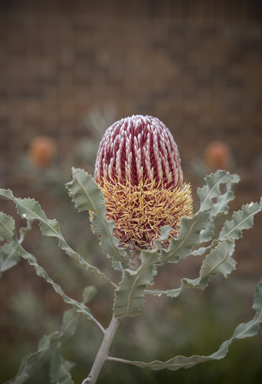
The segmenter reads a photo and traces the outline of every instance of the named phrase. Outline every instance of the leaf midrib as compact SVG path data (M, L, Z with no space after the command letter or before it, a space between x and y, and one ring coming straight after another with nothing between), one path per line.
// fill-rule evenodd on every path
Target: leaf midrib
M0 222L3 227L7 230L7 233L8 231L11 236L12 238L13 234L13 231L10 231L10 230L2 221Z
M222 183L222 180L227 176L229 175L227 174L224 175L224 176L217 181L211 189L209 189L209 192L204 200L201 205L200 210L201 210L209 197L211 193L214 189L219 183ZM208 184L207 185L208 187Z
M178 252L178 251L182 246L188 238L196 224L199 218L200 214L200 211L196 220L193 224L190 229L187 233L187 235L182 241L178 247L172 252L165 257L160 260L164 260L173 256L174 256L174 254Z
M80 181L77 177L76 173L74 176L79 185L91 203L92 206L94 210L94 212L96 212L103 221L105 225L107 234L111 244L115 252L122 262L123 264L127 265L124 259L120 254L114 244L111 237L108 226L106 221L101 214L96 208L94 205L90 196Z
M148 264L152 258L156 254L152 254L147 260L143 265L142 263L141 269L140 267L139 272L141 273L137 274L136 279L135 279L129 292L126 309L126 311L123 317L124 317L128 316L129 310L131 303L131 297L135 286L138 280L141 276L145 269L147 268Z
M232 229L230 231L220 238L221 239L228 237L230 233L234 231L236 229L251 217L253 216L260 211L261 211L261 206L259 206L259 208L248 216ZM241 230L241 231L245 228L239 230ZM242 213L244 213L243 210ZM232 220L235 221L235 219ZM225 229L225 226L224 227Z
M7 265L10 258L12 257L13 253L14 253L16 252L14 248L12 248L12 249L8 256L1 265L0 271L1 269L1 272L3 268Z

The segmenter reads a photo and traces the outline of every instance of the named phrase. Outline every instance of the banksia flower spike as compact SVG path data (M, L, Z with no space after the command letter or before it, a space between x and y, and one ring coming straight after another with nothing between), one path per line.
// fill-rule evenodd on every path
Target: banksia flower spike
M229 167L231 158L231 150L229 146L225 143L217 140L210 143L209 143L204 152L204 156L205 162L211 169L211 170L215 171L219 169L226 169Z
M183 178L177 146L169 130L161 121L154 117L137 115L119 120L107 129L101 141L97 156L95 168L95 180L102 190L106 201L108 219L115 221L114 235L119 239L121 244L133 249L152 248L154 240L160 236L160 228L165 225L171 226L170 238L178 235L181 217L192 215L192 202L190 186L183 183Z
M39 168L45 168L49 166L51 164L55 157L57 151L57 147L54 140L49 137L45 136L38 136L32 140L30 146L29 156L32 163L34 165Z

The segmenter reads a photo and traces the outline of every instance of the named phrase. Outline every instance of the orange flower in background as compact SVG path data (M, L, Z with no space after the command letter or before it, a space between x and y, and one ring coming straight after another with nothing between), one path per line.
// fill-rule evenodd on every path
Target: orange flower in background
M221 141L212 141L206 148L204 154L204 159L206 164L213 170L223 169L227 169L229 167L231 158L231 151L229 146L225 143Z
M30 145L29 156L32 163L33 164L37 167L41 168L45 168L50 165L53 160L55 156L57 151L57 147L55 141L52 139L46 136L38 136L32 140Z
M103 137L98 151L95 168L95 180L103 191L106 202L108 219L115 221L114 235L119 239L121 243L133 248L153 248L153 242L160 234L160 228L165 225L171 225L170 238L178 235L181 217L192 215L192 204L191 187L183 182L183 176L180 159L176 144L169 130L161 121L154 117L138 115L121 119L108 128Z

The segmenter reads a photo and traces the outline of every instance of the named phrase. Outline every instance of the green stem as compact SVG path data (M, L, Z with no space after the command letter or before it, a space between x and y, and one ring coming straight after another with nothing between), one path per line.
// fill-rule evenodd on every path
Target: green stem
M107 355L115 335L117 329L120 323L121 319L122 318L117 319L113 316L109 326L106 330L104 334L104 337L100 347L98 351L94 362L91 370L87 378L83 380L82 384L95 384L103 365L108 356Z

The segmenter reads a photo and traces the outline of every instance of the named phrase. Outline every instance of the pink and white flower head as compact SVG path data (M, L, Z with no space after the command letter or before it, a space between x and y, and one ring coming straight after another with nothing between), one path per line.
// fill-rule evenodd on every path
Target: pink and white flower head
M190 186L183 183L183 175L177 146L169 130L159 119L149 116L138 115L121 119L107 129L100 143L95 166L95 180L102 189L106 200L107 212L107 219L115 221L114 235L118 238L122 244L134 248L152 248L154 240L160 236L160 228L165 225L171 225L170 238L178 235L181 217L192 215L192 202Z

